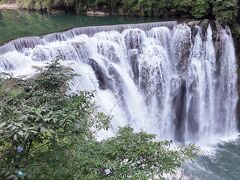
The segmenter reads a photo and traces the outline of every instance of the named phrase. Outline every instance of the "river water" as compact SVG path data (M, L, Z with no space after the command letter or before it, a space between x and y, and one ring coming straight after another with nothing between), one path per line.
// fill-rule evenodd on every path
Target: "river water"
M13 39L21 37L32 36L39 35L48 34L52 32L57 32L62 31L76 27L89 26L100 25L123 24L141 23L146 22L151 22L159 20L154 18L148 18L126 17L112 16L100 17L78 16L74 14L68 13L69 14L59 12L54 14L45 14L34 12L23 11L9 10L0 10L0 44Z
M239 180L240 178L240 139L238 138L234 138L234 140L228 141L221 141L214 145L202 148L202 156L198 157L196 161L190 165L188 165L184 171L186 176L191 178L188 179L210 180Z
M157 134L160 139L169 139L185 143L194 142L202 147L202 154L195 163L188 165L184 174L191 179L230 180L238 180L240 176L240 142L237 138L237 121L235 112L238 99L237 88L236 59L230 29L221 27L214 32L211 26L204 30L201 26L196 26L191 29L185 24L179 24L175 21L141 24L132 24L138 22L150 22L154 19L146 19L115 17L89 17L60 14L50 16L24 12L18 12L18 16L23 13L25 18L16 17L11 12L5 11L1 17L4 26L0 26L1 37L3 41L20 37L30 36L60 31L73 27L94 25L125 24L129 25L77 28L61 33L55 33L45 36L24 38L16 40L0 47L0 71L11 72L15 74L29 74L33 72L32 65L41 65L59 56L63 58L63 63L72 67L82 76L74 80L73 90L96 90L96 101L104 112L113 115L113 119L110 132L101 132L101 137L114 135L118 127L129 124L137 130L142 129L148 132ZM213 34L217 32L218 42L213 39ZM15 22L10 19L17 19Z

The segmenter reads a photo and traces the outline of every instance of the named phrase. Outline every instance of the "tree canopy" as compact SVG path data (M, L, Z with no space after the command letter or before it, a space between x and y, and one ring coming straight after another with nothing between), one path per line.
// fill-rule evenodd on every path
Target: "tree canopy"
M99 112L94 101L94 93L83 91L69 94L68 91L71 78L77 75L69 68L64 67L60 65L59 61L55 61L43 68L38 68L39 73L31 78L16 78L3 74L0 83L0 178L3 179L111 179L146 179L152 177L162 179L164 173L174 173L176 168L180 167L188 160L195 156L198 150L194 145L172 147L170 141L157 141L154 135L141 132L136 132L130 127L121 128L115 137L97 142L95 134L100 129L108 129L111 118L103 113Z
M31 9L46 10L50 10L56 8L62 8L66 10L74 10L78 12L85 12L89 10L103 10L111 12L115 14L126 15L131 15L157 17L191 17L200 19L207 18L212 18L217 20L222 23L232 24L230 22L235 22L238 14L238 0L41 0L37 1L33 0L18 0L18 3L23 7Z

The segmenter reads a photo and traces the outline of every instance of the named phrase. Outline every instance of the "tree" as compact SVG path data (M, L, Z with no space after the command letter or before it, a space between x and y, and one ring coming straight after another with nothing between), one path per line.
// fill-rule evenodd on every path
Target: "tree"
M151 177L156 174L162 177L163 173L172 173L186 161L196 154L197 150L194 146L180 147L172 149L169 141L159 142L155 140L155 135L150 135L143 132L135 133L132 128L128 127L122 128L115 137L101 141L95 140L95 132L101 129L107 130L109 126L110 117L98 111L93 99L93 93L84 91L71 94L67 93L70 81L75 74L70 68L62 67L57 60L43 68L38 68L39 74L30 79L18 79L13 77L2 79L0 85L0 173L0 178L5 179L50 179L110 179L145 178Z
M92 132L90 128L95 127L96 129L108 126L108 122L109 118L101 113L96 112L96 107L92 99L94 93L88 92L79 92L75 94L67 95L65 93L68 89L68 81L75 75L72 70L61 66L57 60L51 64L45 67L47 69L38 69L41 71L38 76L27 80L14 79L12 78L2 84L1 96L0 105L1 103L0 116L0 142L1 150L0 167L3 176L11 174L13 176L18 174L12 174L13 172L17 172L16 169L24 169L25 165L30 162L30 150L35 151L41 145L40 151L54 146L76 136L87 139L92 138ZM9 83L13 86L18 86L12 91L7 89Z
M204 18L209 16L210 9L210 5L209 1L203 0L197 0L195 3L194 7L193 8L192 13L195 18Z
M238 4L237 0L216 0L218 1L213 1L213 13L217 21L218 20L220 23L225 24L233 24L233 22L237 22L236 21L238 10Z
M185 147L181 146L174 149L169 141L163 141L159 142L155 140L156 135L148 134L143 132L135 133L131 127L125 127L120 129L115 137L101 141L88 141L81 139L76 139L74 144L68 145L68 148L64 147L59 147L57 153L53 151L39 155L30 168L30 172L34 172L37 177L52 177L52 179L82 179L86 180L97 179L147 179L155 177L155 179L162 179L164 173L168 173L173 174L177 168L183 166L186 160L193 158L196 154L197 148L193 145Z

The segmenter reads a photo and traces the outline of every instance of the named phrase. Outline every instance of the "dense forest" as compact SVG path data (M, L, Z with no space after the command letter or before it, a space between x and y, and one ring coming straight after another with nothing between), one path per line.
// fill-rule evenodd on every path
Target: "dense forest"
M18 0L18 3L23 7L30 9L48 10L55 9L64 8L67 10L74 10L77 12L85 12L91 10L101 10L110 12L114 14L126 15L147 16L161 17L162 16L167 17L171 17L175 16L180 17L207 18L215 18L219 21L225 23L230 23L237 18L238 4L239 2L236 0L176 0L38 0L40 1L32 0Z

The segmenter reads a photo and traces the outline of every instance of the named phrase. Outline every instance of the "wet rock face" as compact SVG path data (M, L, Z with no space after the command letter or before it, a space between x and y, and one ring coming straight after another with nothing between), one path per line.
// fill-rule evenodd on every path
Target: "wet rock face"
M50 52L46 49L42 47L37 47L39 48L35 48L33 51L32 55L32 59L35 61L44 61L48 60L51 56Z
M93 59L94 58L89 58L89 64L92 68L93 69L98 81L100 89L105 90L107 89L112 91L117 97L121 97L123 95L123 91L122 86L123 88L123 82L120 75L117 71L111 64L104 60L102 60L106 62L104 63L107 64L107 69L103 69L103 67L99 64L98 64L97 60ZM115 90L118 89L117 91Z
M202 37L206 37L207 30L210 23L209 24L209 20L206 19L200 23L200 25L202 29Z
M214 47L216 55L217 63L218 63L217 68L221 67L220 66L218 58L219 59L222 55L223 44L222 39L222 33L221 35L222 27L216 21L212 21L205 19L207 20L199 21L193 21L187 22L187 24L191 29L191 36L192 42L193 42L197 33L199 32L199 28L201 28L200 34L203 41L206 41L207 35L207 30L209 26L211 26L212 32L212 38L214 45ZM231 32L225 31L229 34ZM217 72L217 73L221 70L219 70L215 72Z
M97 60L95 60L91 58L89 58L89 64L92 68L93 69L98 81L99 87L100 89L105 90L109 88L109 82L111 82L111 80L100 66L96 61Z
M198 25L197 27L195 26L193 27L191 27L191 40L193 43L196 36L199 31Z
M177 68L179 72L185 72L187 70L188 66L189 61L188 63L190 53L189 49L191 46L190 40L189 42L187 42L183 43L180 49L181 49L180 58L180 62L178 64Z
M220 60L223 55L224 43L222 31L223 29L217 22L213 21L208 24L212 27L212 34L213 32L212 37L214 46L216 57L216 64L217 62L216 69L216 75L220 75L221 60L220 62Z
M139 29L134 29L126 31L126 33L124 37L125 42L126 46L127 49L138 50L138 53L142 53L143 49L142 50L143 46L143 32Z
M176 66L176 68L179 73L183 73L186 72L188 67L190 54L191 46L191 30L190 28L186 26L183 26L178 28L176 34L175 33L175 38L173 44L173 56ZM178 39L182 38L181 39L181 40Z
M1 60L0 58L0 71L2 69L8 71L14 70L14 68L13 64L11 64L8 60L4 59Z
M184 135L186 130L185 127L185 122L187 115L186 113L187 109L187 105L186 107L187 101L187 95L186 90L187 92L186 81L183 79L178 82L180 85L178 91L177 89L177 93L173 98L173 104L172 104L174 111L174 116L175 114L173 121L175 125L175 139L180 142L184 142L185 140L185 139ZM174 83L174 82L175 81L171 82Z
M129 54L129 59L133 74L134 81L137 85L139 81L139 75L140 77L139 70L139 62L138 55L137 51L132 50Z
M88 50L86 42L77 42L72 43L72 45L80 58L83 62L88 62L89 54L89 50Z
M207 30L209 25L211 25L211 26L213 29L214 32L214 27L218 26L217 25L217 22L208 20L209 19L204 19L206 20L198 21L190 21L186 22L187 26L188 26L192 29L193 27L193 29L197 27L201 27L201 33L202 37L205 36L206 36Z
M98 53L102 55L108 59L112 62L116 63L120 63L120 58L118 57L117 50L114 46L115 45L109 44L99 43L97 47L97 49Z

